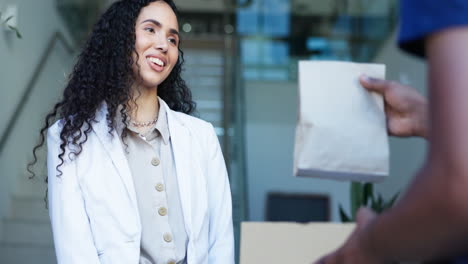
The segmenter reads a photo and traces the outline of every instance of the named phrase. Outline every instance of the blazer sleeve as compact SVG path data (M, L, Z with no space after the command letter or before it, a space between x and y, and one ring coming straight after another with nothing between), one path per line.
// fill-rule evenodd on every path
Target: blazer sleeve
M60 150L60 146L58 122L48 130L47 142L48 150L47 158L48 176L48 191L49 211L52 227L56 255L58 264L81 264L85 263L90 264L100 263L94 243L89 221L86 211L85 204L77 177L76 166L76 158L69 160L68 155L68 151L63 157L65 163L61 165L59 169L63 172L60 177L56 169L57 165L61 163L58 157Z
M209 241L208 264L214 264L220 263L227 264L234 264L234 242L233 231L231 194L228 176L224 160L217 136L211 124L210 125L208 143L208 162L207 166L208 174L209 197L208 202L210 215L209 220Z

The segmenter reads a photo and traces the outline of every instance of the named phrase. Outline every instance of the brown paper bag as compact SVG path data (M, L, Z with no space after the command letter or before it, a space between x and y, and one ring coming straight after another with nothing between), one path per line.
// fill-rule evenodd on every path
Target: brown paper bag
M362 74L381 79L385 78L385 65L324 61L299 61L299 114L296 129L294 165L294 176L306 176L330 179L372 182L382 181L389 173L389 150L385 116L382 96L367 91L359 83L359 78Z

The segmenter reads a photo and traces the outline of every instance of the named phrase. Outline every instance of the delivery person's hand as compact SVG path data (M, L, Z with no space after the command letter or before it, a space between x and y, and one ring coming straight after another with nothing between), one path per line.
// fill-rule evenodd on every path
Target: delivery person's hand
M369 237L367 237L366 229L371 225L376 216L374 212L367 208L360 208L356 216L357 220L356 222L357 226L346 242L339 249L332 253L319 259L315 264L377 264L384 263L384 261L379 259L373 255L372 246L371 246Z
M428 119L427 100L415 89L411 87L403 85L398 82L372 78L365 76L361 76L360 81L361 85L368 90L379 93L384 97L385 107L385 111L387 119L387 125L389 134L395 136L402 137L415 136L427 138L428 124Z

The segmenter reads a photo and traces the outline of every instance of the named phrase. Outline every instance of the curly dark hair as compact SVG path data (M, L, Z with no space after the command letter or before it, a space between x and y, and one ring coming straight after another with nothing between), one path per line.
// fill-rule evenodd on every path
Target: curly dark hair
M138 60L138 55L135 49L135 26L137 18L142 8L156 1L163 1L169 5L178 17L178 12L173 0L120 0L111 5L94 26L88 39L70 75L61 100L55 104L52 111L45 118L45 123L40 132L40 140L33 150L33 161L28 164L28 170L32 177L36 176L32 169L38 159L35 152L45 144L45 133L52 123L60 119L63 127L60 133L61 142L60 147L61 151L58 156L61 162L56 168L61 176L60 166L64 163L65 148L70 145L74 146L72 153L75 157L80 154L95 121L96 113L102 103L106 103L108 108L107 123L110 135L115 128L115 117L119 110L122 117L122 122L126 125L127 115L127 102L132 99L131 85L137 80L132 67ZM190 114L194 112L196 107L190 91L181 76L182 66L184 62L183 54L179 45L179 56L178 61L169 75L158 87L158 96L162 98L172 110ZM133 53L137 55L136 62L132 57Z

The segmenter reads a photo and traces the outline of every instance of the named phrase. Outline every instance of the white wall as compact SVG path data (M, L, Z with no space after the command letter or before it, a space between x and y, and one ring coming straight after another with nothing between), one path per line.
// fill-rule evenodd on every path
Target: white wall
M7 4L16 4L18 8L18 27L24 38L18 39L12 34L1 29L0 34L0 88L2 96L0 96L0 136L5 132L7 123L22 95L52 35L56 31L65 32L62 22L57 13L54 0L6 0L0 2L0 10L4 9ZM21 116L17 116L20 120L14 130L6 147L0 154L0 176L2 180L0 187L0 218L5 217L9 210L10 195L36 190L42 187L37 184L29 187L34 189L22 190L21 185L16 184L19 178L23 179L27 176L25 172L25 166L31 157L30 152L38 136L38 128L43 115L51 106L52 101L56 99L58 91L63 87L64 73L69 71L72 59L59 44L52 53L51 59L43 66L44 70L36 84L29 104Z
M246 101L246 155L249 214L249 221L264 221L266 196L268 192L275 191L291 193L313 193L330 195L332 220L339 221L338 210L338 204L342 204L346 211L349 207L349 183L298 177L293 177L293 152L295 128L297 117L297 84L289 82L248 82L245 87Z
M292 173L294 134L296 121L297 95L297 82L247 82L245 87L246 109L246 137L247 173L249 213L249 220L256 221L264 221L265 207L265 197L268 192L275 191L298 193L310 193L329 194L331 198L332 220L339 221L338 210L338 204L342 204L345 210L349 210L349 184L335 181L294 177ZM387 198L399 191L403 190L414 173L421 164L424 156L425 142L420 139L404 139L390 138L391 160L391 175L385 182L377 185L376 190L381 193ZM387 64L387 79L399 80L408 83L422 90L426 86L425 75L425 63L419 59L409 57L398 50L396 46L395 34L383 46L375 61Z

